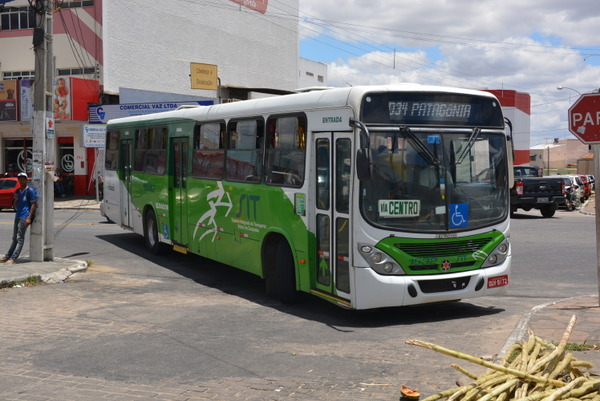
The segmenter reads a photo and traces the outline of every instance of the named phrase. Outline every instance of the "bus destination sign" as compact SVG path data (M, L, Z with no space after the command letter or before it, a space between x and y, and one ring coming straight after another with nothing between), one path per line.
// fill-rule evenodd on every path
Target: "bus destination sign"
M450 119L454 118L463 119L471 119L472 104L439 102L425 102L397 101L399 102L389 101L389 107L390 119L395 120L408 118L411 119L415 118L442 119Z
M399 93L376 93L368 94L363 100L362 119L365 123L421 125L426 125L430 124L456 126L494 126L502 128L504 124L500 105L495 98L465 94L425 93L397 92Z

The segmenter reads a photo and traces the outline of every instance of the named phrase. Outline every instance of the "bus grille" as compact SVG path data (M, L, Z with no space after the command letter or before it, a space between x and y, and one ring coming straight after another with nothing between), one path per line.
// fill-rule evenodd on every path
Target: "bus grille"
M437 242L428 244L418 243L396 243L395 246L402 251L413 257L428 257L453 256L471 254L481 249L489 243L493 238L487 238L470 239L461 241L441 242Z
M433 293L455 291L465 289L468 285L470 281L470 277L462 277L464 278L447 279L435 280L419 281L418 284L420 288L423 293Z
M439 263L437 264L415 265L409 265L409 268L413 271L436 270L439 268ZM456 262L452 263L452 268L462 268L474 266L476 263L476 261L470 261L466 262Z

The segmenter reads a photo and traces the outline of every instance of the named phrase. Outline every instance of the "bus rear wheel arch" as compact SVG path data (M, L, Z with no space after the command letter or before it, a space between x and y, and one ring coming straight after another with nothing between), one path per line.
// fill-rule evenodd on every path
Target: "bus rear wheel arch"
M263 274L265 279L267 295L276 297L283 303L293 303L297 302L299 296L296 285L296 279L295 264L292 250L288 242L284 237L278 235L274 235L265 239L266 246L263 251Z

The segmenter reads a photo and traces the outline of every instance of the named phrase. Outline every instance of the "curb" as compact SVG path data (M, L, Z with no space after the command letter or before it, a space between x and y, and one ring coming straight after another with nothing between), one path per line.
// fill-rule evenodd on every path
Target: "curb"
M67 262L73 262L73 266L61 269L53 273L43 274L39 276L40 280L46 283L59 283L64 281L68 278L73 274L79 272L86 271L88 267L87 262L83 261L59 259L57 257L58 261Z
M0 288L8 287L15 283L25 282L28 278L32 277L44 283L59 283L64 281L75 273L85 271L88 267L87 262L84 261L55 258L50 262L39 262L51 264L49 263L57 262L63 264L71 264L67 267L57 268L57 270L49 273L37 273L33 272L23 273L15 273L15 276L11 277L7 277L0 279ZM24 262L28 264L32 262Z
M565 298L535 306L521 318L508 338L498 355L498 361L502 358L508 349L514 344L518 342L523 342L526 340L529 323L534 315L545 308L555 305L562 302L566 302L581 298L592 296L588 294L574 297Z

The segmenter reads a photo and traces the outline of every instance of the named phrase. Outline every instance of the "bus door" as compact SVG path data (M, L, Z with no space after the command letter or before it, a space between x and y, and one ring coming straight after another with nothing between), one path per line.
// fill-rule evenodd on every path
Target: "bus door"
M132 171L132 162L133 140L128 139L121 142L120 153L120 158L121 162L120 167L120 174L122 177L122 190L120 191L121 219L121 226L132 227L131 206L131 199L132 179L131 175Z
M315 211L315 219L317 250L315 271L315 289L342 298L349 299L350 290L350 235L351 231L350 214L352 158L352 136L347 133L320 133L315 135L315 166L317 189Z
M170 193L171 215L171 238L174 243L187 246L188 242L187 235L188 230L187 211L187 185L188 163L189 142L187 137L174 137L171 143L171 151L173 156L172 173L173 180Z

